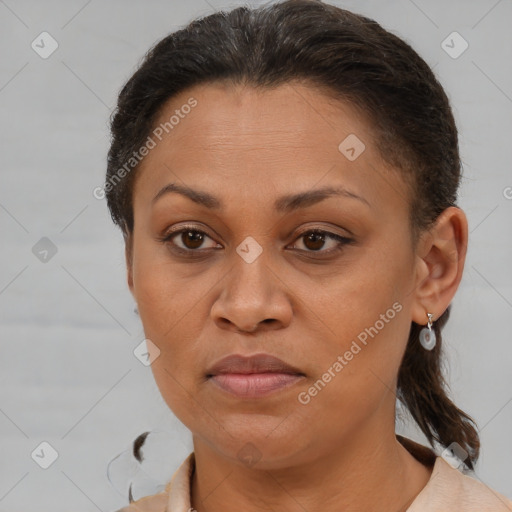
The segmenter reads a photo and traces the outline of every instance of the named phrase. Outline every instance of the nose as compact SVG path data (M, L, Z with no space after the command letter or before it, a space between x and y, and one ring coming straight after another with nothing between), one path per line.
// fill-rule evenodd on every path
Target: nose
M293 311L289 288L276 274L269 265L267 260L262 254L255 261L248 263L239 257L230 271L221 282L223 287L218 297L212 306L211 313L213 320L219 328L236 332L253 333L284 328L291 322Z

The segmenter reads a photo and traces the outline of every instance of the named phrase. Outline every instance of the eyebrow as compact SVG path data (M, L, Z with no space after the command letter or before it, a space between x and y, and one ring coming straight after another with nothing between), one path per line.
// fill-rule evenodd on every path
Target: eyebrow
M371 206L366 199L350 191L341 185L337 187L325 187L283 196L277 199L274 204L274 209L280 213L285 213L311 206L327 198L334 196L340 196L360 201L370 207ZM210 209L220 210L224 207L222 201L209 193L202 191L193 189L187 186L174 183L169 183L160 190L151 201L153 205L162 197L170 193L177 193L186 197L198 204Z

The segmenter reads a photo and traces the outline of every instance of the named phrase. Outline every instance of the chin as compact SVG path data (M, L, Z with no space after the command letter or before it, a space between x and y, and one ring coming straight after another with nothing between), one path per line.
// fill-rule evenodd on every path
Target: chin
M242 466L255 469L270 470L280 469L300 463L308 446L313 444L303 437L305 433L303 425L288 424L287 428L283 428L283 418L278 418L254 414L247 417L240 417L236 420L222 422L222 428L212 429L212 425L207 425L210 429L206 432L194 434L194 447L198 444L205 444L219 455L227 459L231 459ZM194 427L190 424L189 429L194 431Z

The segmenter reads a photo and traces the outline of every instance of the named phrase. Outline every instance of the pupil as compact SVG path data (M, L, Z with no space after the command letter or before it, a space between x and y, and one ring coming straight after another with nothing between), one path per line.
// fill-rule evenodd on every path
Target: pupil
M183 235L182 240L185 245L186 246L190 248L196 248L200 247L203 241L201 233L192 231L187 231L189 232L184 232ZM188 243L185 239L187 237L192 241Z
M324 236L323 234L315 233L311 233L306 237L306 241L305 244L309 249L316 250L321 249L324 243ZM313 246L308 245L309 241L313 242Z

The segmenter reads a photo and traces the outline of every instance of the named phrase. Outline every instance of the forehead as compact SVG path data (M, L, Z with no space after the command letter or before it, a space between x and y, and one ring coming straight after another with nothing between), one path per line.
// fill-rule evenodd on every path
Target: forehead
M339 142L350 133L356 134L370 144L371 123L350 104L333 99L320 90L297 82L287 83L271 88L264 88L216 82L194 87L170 99L161 109L155 121L155 127L162 126L174 116L174 122L179 121L170 131L169 136L179 143L181 150L199 146L213 150L219 146L234 152L255 149L263 151L291 147L315 147L321 143L322 147L337 150ZM198 104L188 112L187 104L192 97ZM176 114L186 110L187 114L182 113L178 121Z
M155 121L151 136L155 144L139 165L134 201L141 197L146 202L169 182L180 182L190 187L214 190L221 196L244 198L248 200L307 190L316 186L341 185L375 204L387 200L407 199L407 191L398 173L385 164L378 151L370 122L365 115L349 104L332 98L318 89L300 83L287 83L274 88L260 88L222 83L213 83L193 87L172 98L161 109Z

